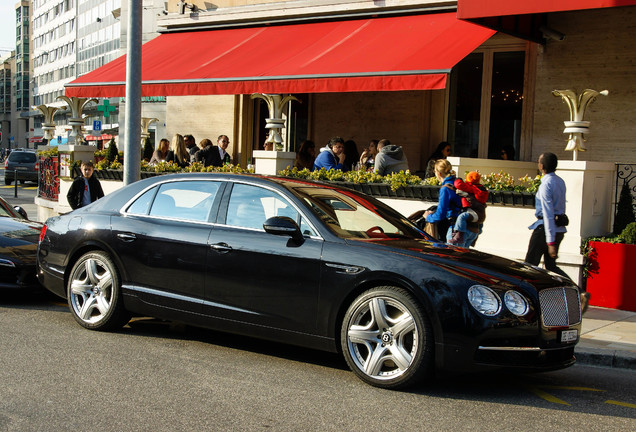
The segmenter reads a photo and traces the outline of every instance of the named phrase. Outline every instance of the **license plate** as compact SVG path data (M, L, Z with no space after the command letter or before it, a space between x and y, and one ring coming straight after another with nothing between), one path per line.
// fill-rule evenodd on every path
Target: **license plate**
M17 170L28 170L28 168L26 167L16 167Z
M566 330L561 333L561 336L560 341L563 342L571 342L576 341L576 340L578 336L578 331L576 330Z

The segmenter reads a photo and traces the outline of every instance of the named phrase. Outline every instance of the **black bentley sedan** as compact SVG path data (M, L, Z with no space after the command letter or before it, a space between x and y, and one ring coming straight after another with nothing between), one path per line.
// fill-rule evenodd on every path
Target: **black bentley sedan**
M42 224L27 219L26 212L20 207L13 207L0 196L0 289L16 289L25 290L41 288L36 277L36 253Z
M73 316L80 325L93 330L115 329L125 325L134 313L329 351L341 351L352 370L364 381L383 388L399 388L419 382L435 370L473 371L497 368L552 370L572 365L581 325L579 290L572 282L535 267L472 250L448 246L432 240L406 218L372 197L350 190L302 180L252 175L196 173L159 176L133 183L88 206L46 221L38 249L38 278L52 292L67 299Z

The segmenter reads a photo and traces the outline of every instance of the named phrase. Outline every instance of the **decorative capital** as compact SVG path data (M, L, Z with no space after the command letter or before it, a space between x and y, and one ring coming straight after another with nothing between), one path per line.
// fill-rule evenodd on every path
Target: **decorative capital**
M552 93L555 97L561 97L563 101L567 104L570 112L570 120L564 122L565 128L563 132L569 134L568 141L565 150L574 152L574 160L576 160L578 151L586 151L584 135L589 130L590 122L583 120L587 107L600 95L606 96L609 94L608 90L598 91L590 89L585 89L578 96L574 90L565 89L567 90L553 90Z

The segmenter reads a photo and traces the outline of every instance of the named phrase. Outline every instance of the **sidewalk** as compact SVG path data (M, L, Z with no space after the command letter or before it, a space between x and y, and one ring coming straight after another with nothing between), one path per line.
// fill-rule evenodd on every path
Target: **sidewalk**
M580 340L575 349L575 355L579 364L632 369L636 370L636 312L632 312L606 308L591 306L584 315Z
M14 191L13 187L9 188L0 188L0 196L6 200L10 205L15 206L20 206L26 211L29 218L31 220L37 221L38 211L33 197L27 197L19 189L18 198L14 198Z
M580 340L575 349L575 355L579 364L632 369L636 370L636 312L624 311L593 306L589 306L588 312L584 313ZM0 189L0 194L12 205L20 205L25 209L32 220L37 219L37 207L31 198L22 197L14 198L13 189Z

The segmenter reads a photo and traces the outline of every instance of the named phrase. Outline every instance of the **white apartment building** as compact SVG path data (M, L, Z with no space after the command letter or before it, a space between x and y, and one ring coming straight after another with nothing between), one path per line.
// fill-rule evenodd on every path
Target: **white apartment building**
M66 104L56 98L64 93L64 84L111 61L125 53L127 3L120 0L33 0L33 37L32 41L33 63L33 105L50 105L65 108ZM123 103L120 110L121 98L99 99L98 104L88 104L85 110L87 139L103 144L111 137L119 134L119 124L123 117ZM144 116L160 120L151 126L151 135L163 137L165 133L165 98L144 98ZM157 34L156 17L163 14L165 2L158 0L143 0L143 17L144 41L154 38ZM60 110L56 116L58 127L56 131L57 142L62 144L66 142L68 111ZM35 119L33 136L42 136L42 115L37 112L31 112ZM93 130L94 120L101 122L101 130Z
M46 105L66 108L65 102L56 98L64 94L64 84L83 74L107 63L120 55L120 39L121 29L119 15L121 0L33 0L32 22L33 34L32 40L33 64L33 105ZM58 126L55 133L58 143L65 143L67 135L67 121L68 111L60 110L55 119ZM104 127L110 129L118 127L118 113L108 114ZM35 111L34 136L42 136L42 116ZM95 117L100 117L95 104L87 107ZM110 105L116 105L118 99L114 98Z
M31 104L31 71L30 52L31 48L30 19L30 0L19 0L15 5L15 44L10 53L0 58L0 147L6 148L33 147L34 143L30 142L31 120L28 115Z

